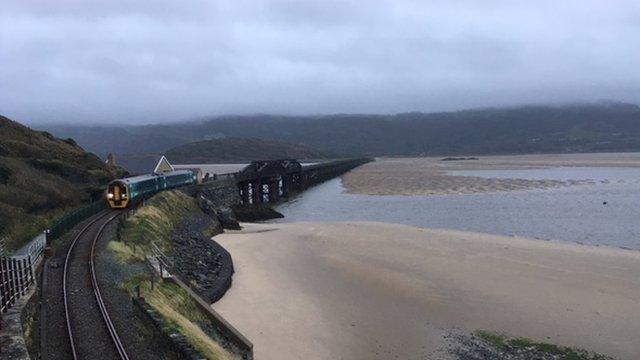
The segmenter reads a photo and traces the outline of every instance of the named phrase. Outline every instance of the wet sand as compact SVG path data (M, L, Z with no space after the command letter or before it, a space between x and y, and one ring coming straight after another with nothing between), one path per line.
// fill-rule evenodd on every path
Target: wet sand
M231 252L236 270L232 289L213 307L253 341L257 359L447 359L444 350L448 344L444 336L453 328L465 331L485 329L557 344L580 347L623 359L639 359L640 353L640 252L566 244L454 231L424 229L400 225L367 222L333 223L244 224L244 230L220 235L215 239Z
M591 183L588 179L568 181L551 180L509 179L498 179L468 176L451 176L447 171L466 170L500 170L546 168L551 167L640 167L640 153L606 153L600 154L523 155L513 156L483 156L476 160L450 161L441 161L443 157L431 158L380 158L375 162L366 164L344 175L342 179L347 192L372 195L425 195L460 194L554 188Z

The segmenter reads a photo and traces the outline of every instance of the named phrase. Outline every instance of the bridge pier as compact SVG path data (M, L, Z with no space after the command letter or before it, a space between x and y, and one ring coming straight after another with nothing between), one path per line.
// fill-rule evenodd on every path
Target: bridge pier
M268 202L270 203L274 203L278 201L280 196L279 181L279 179L271 179L268 183Z
M238 183L239 190L240 194L240 198L241 204L246 205L250 204L251 200L250 199L250 193L251 191L250 186L250 182L242 182Z
M240 196L240 203L247 205L257 205L265 203L274 203L290 196L291 192L298 192L324 181L340 175L372 159L347 159L309 165L303 167L299 162L293 159L289 159L270 161L255 161L238 173L234 174Z
M262 202L262 185L259 179L251 183L252 187L252 204L254 205L261 204Z

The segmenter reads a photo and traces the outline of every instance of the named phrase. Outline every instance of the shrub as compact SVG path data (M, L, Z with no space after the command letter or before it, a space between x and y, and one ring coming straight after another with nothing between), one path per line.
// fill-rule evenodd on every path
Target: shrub
M8 180L12 173L12 171L8 168L0 166L0 183L3 184L7 184Z
M64 140L64 142L72 146L76 147L78 146L76 141L75 140L71 138L68 138Z

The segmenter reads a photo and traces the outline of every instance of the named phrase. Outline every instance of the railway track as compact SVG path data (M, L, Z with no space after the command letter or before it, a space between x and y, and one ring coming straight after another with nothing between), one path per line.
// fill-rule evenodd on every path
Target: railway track
M116 211L105 211L93 219L83 227L73 240L67 252L64 264L63 275L63 296L66 324L71 352L74 360L83 359L119 359L128 360L129 358L110 316L102 296L96 274L96 270L94 265L96 245L107 225L120 214Z

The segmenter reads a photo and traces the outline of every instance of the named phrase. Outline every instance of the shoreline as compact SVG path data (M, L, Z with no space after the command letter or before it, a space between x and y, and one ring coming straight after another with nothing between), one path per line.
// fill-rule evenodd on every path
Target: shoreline
M640 280L634 274L640 273L640 255L637 251L609 247L572 244L449 230L419 228L410 226L371 222L304 222L296 223L243 224L244 230L217 235L215 239L232 253L236 267L233 287L213 307L253 340L258 358L338 358L361 359L412 358L452 358L443 351L453 340L446 335L452 330L470 332L482 329L595 351L621 359L633 359L637 354L636 344L640 342L640 314L636 311L640 306Z

